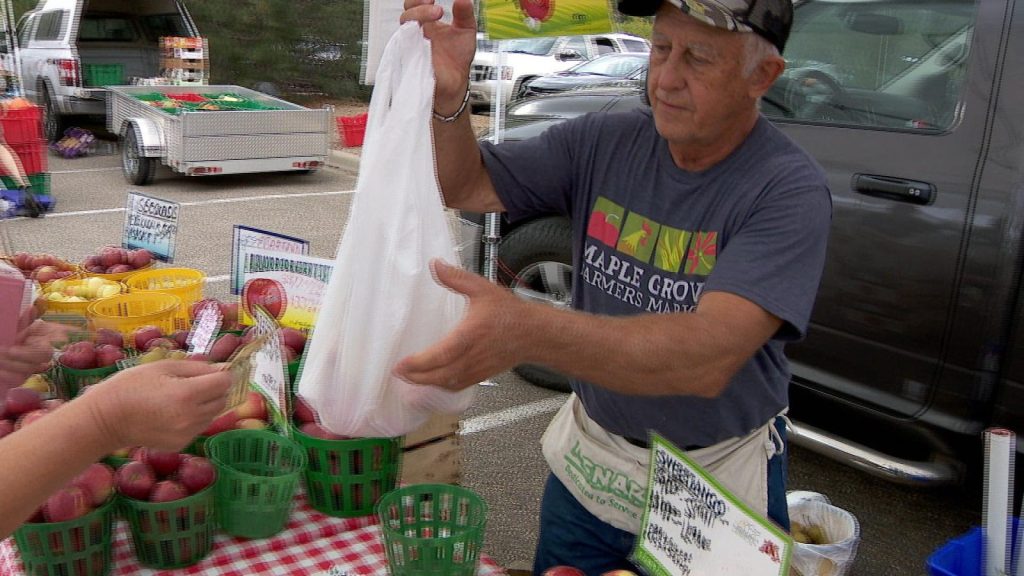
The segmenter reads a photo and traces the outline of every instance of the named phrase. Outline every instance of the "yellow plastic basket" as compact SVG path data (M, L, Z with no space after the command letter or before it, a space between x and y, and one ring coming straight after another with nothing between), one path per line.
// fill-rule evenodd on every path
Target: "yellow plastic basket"
M144 267L126 272L110 274L106 274L90 272L81 265L78 266L84 276L89 277L96 276L107 280L120 281L124 281L128 278L139 273L153 269L155 265L155 261Z
M137 273L125 281L130 293L163 293L175 295L182 301L176 319L178 329L188 329L190 324L189 311L193 303L203 300L203 289L205 281L205 274L199 270L187 268L160 268Z
M45 307L47 312L67 314L74 314L86 316L88 307L93 303L104 298L97 298L91 299L81 302L67 302L51 300L47 297L54 287L55 281L42 286L42 297L45 302ZM90 279L82 277L72 280L64 279L64 286L69 287L76 287L84 285L88 283ZM123 283L115 282L119 289L117 294L122 294L128 291L127 287Z
M176 319L182 302L176 295L157 292L143 292L118 295L94 302L87 308L87 316L93 329L107 328L118 331L124 336L126 344L132 343L131 333L137 328L150 325L159 327L166 335L176 330Z

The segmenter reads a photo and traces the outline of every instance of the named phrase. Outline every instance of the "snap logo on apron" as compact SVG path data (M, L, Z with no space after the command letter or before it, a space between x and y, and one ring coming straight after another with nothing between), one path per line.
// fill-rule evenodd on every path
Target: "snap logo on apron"
M542 439L543 453L553 473L587 510L603 521L615 527L635 534L639 532L645 510L650 452L606 431L588 416L578 397L573 393L552 420ZM728 439L715 445L686 453L731 492L743 500L755 511L763 515L767 514L767 462L775 453L775 445L771 438L771 420L747 436Z

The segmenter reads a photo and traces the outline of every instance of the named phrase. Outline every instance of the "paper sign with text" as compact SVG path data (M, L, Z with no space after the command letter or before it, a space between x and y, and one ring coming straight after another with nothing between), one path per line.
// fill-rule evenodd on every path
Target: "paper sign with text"
M492 40L539 37L584 35L608 33L613 31L610 7L608 0L483 0L483 19L488 37Z
M270 422L277 425L284 435L290 436L288 417L290 413L287 373L282 350L280 327L274 319L262 307L256 307L254 311L255 315L255 331L258 337L264 335L268 336L266 343L254 354L253 384L267 399Z
M129 192L127 196L122 246L129 249L145 249L151 252L154 258L166 262L173 262L180 207L178 203L152 197L134 192Z
M307 255L309 251L309 242L298 238L245 226L235 225L233 231L231 278L230 282L232 294L238 295L242 293L243 276L244 272L243 265L245 256L249 249L255 249L293 254Z
M241 324L253 324L251 312L253 306L260 305L282 326L311 331L315 325L324 292L333 270L334 261L306 256L250 249L246 254L243 264L243 287L239 314Z
M680 450L658 435L653 435L646 510L632 559L651 576L712 575L731 576L788 576L792 539L772 522L756 513L728 491L713 477Z

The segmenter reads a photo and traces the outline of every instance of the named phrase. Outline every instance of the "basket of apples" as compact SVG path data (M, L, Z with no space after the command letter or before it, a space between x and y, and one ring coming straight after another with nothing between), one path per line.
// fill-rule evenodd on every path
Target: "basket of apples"
M377 502L387 493L395 489L401 465L403 438L350 438L334 434L319 424L315 410L297 395L293 400L293 438L305 449L308 463L304 475L306 493L311 507L327 515L338 517L351 517L371 515Z
M80 278L70 277L55 280L42 286L41 296L44 301L47 311L62 313L72 313L84 316L90 303L97 300L117 295L127 291L126 287L122 283L97 277Z
M82 340L65 345L57 355L53 368L54 382L59 397L69 400L80 394L85 388L102 380L119 370L117 362L126 358L120 334L110 331L101 330L96 334L95 341Z
M74 265L49 254L34 254L23 252L16 252L8 261L20 270L25 277L35 280L41 284L46 284L55 280L69 277L79 272L78 267Z
M138 329L154 327L160 331L160 335L171 334L178 328L176 320L181 301L177 296L156 292L151 293L134 293L120 294L92 302L87 308L86 317L95 330L106 328L121 333L129 347L141 350L135 343L138 339L135 336Z
M244 402L236 407L227 410L214 419L212 423L186 448L186 452L202 456L207 456L206 444L210 438L224 432L235 430L263 430L270 427L270 418L267 408L265 399L259 392L249 391Z
M243 430L235 429L218 434L207 440L207 451L217 470L218 480L215 488L217 503L217 521L221 531L234 536L248 538L266 538L278 533L287 525L302 472L306 465L306 457L302 447L282 435L266 430Z
M97 253L86 257L80 266L82 272L88 276L95 276L114 281L122 281L140 271L147 270L155 264L152 253L144 249L131 250L115 246L104 246L97 251Z
M70 483L51 495L29 520L15 531L14 536L27 574L65 574L69 576L97 576L109 573L111 562L112 527L115 509L113 494L113 469L97 462L75 477ZM45 400L36 390L20 387L8 390L0 412L0 437L27 426L59 409L63 402L57 399Z
M114 484L118 497L120 514L127 520L136 557L140 563L148 567L162 569L180 568L196 564L212 551L215 527L214 490L217 470L207 458L145 448L135 448L132 453L132 461L119 467L114 476Z

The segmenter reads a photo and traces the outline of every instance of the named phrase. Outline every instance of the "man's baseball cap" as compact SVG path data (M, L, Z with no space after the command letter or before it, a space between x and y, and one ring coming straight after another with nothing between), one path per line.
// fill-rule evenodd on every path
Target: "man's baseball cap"
M793 17L792 0L618 0L618 10L623 14L631 16L653 16L663 1L667 2L679 8L685 13L707 24L724 29L741 32L754 32L765 38L782 52L789 35Z

